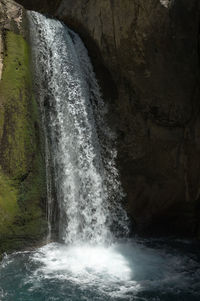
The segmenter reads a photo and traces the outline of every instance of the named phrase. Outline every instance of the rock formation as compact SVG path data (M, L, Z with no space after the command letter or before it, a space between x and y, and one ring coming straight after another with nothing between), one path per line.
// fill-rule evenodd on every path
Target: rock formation
M0 0L0 40L1 44L0 63L0 167L0 254L5 251L22 248L33 243L44 236L46 229L46 224L44 216L44 209L46 198L44 156L41 135L39 130L40 126L40 118L37 104L32 91L32 78L30 62L30 52L29 45L27 41L27 27L25 15L25 10L19 5L10 0Z
M199 227L200 209L200 148L199 61L199 0L174 0L169 1L149 0L85 0L37 1L19 0L26 8L37 10L48 13L62 20L70 27L80 34L87 47L93 62L97 76L100 82L105 99L109 105L109 112L108 117L110 124L116 131L118 135L118 162L124 189L127 194L126 207L135 222L135 228L139 233L152 234L181 234L191 236L197 235Z

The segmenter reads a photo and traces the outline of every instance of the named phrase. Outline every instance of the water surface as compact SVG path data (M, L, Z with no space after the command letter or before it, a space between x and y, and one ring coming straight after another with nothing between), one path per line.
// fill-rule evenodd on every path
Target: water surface
M52 243L38 249L32 251L15 253L4 257L0 267L0 301L78 301L87 300L91 301L120 300L172 301L200 301L200 268L199 245L188 241L180 241L176 240L170 241L154 240L138 241L128 240L130 241L116 243L108 247L101 245L97 246L83 245L76 245L68 246L57 243Z

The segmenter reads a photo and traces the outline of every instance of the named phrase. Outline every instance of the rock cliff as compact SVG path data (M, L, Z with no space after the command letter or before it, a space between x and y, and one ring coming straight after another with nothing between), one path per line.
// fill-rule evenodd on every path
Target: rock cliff
M135 221L135 228L139 233L160 234L180 234L192 236L198 234L200 214L200 135L199 70L199 0L193 0L86 0L64 0L55 2L19 0L26 8L37 10L48 13L62 20L70 27L80 34L87 47L95 68L96 73L101 85L104 97L110 107L108 119L111 125L118 133L118 162L121 172L121 178L127 197L126 208Z
M5 251L22 248L33 243L42 238L46 230L46 224L42 207L45 206L46 192L44 158L40 127L40 118L37 104L32 91L32 82L29 49L27 38L27 27L25 15L25 10L19 5L10 0L0 0L0 45L1 49L0 56L0 160L0 254Z

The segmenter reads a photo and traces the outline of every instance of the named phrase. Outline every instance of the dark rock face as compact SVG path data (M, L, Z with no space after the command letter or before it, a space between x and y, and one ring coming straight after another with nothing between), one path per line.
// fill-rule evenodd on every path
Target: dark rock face
M104 98L109 104L110 110L108 118L111 125L118 133L118 162L121 173L121 178L127 197L126 208L136 223L136 229L139 233L152 234L180 234L192 236L197 234L199 230L200 184L200 127L199 76L199 32L200 24L198 0L177 0L171 1L147 0L63 0L54 7L41 0L39 7L36 2L23 0L22 3L29 8L41 10L52 14L62 20L70 27L81 35L88 49L104 94Z
M33 10L42 12L54 15L56 9L60 3L62 1L60 0L18 0L15 2L17 2L23 6L27 9L29 10Z

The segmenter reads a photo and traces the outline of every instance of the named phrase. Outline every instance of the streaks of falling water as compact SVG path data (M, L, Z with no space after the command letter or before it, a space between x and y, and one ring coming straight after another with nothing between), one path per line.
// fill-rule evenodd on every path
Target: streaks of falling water
M111 242L115 236L128 234L128 221L127 216L120 203L123 197L123 193L115 163L116 151L114 146L115 142L114 135L105 123L105 108L100 93L99 87L86 49L80 38L59 21L47 18L35 12L28 12L34 64L37 90L43 116L46 139L46 148L48 183L48 200L49 224L51 224L52 214L51 179L49 166L53 164L55 187L59 206L60 216L59 230L60 238L66 243L82 242L99 243Z

